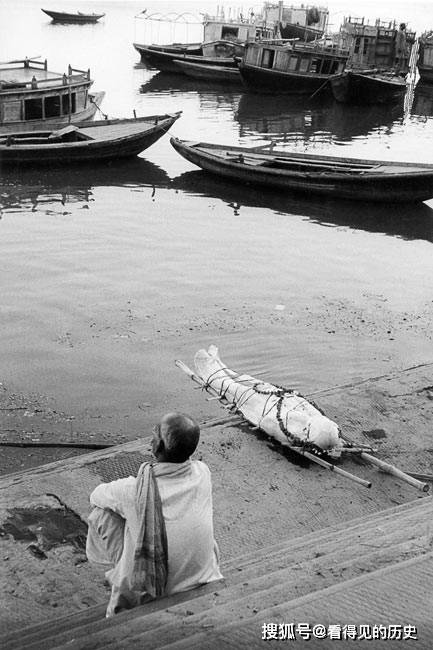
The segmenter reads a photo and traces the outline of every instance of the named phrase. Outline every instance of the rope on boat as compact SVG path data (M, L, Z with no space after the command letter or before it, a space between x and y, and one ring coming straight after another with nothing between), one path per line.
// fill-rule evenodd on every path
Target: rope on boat
M89 99L90 103L94 104L105 120L109 119L108 118L108 115L104 113L100 107L94 99L95 98L91 95L89 95Z

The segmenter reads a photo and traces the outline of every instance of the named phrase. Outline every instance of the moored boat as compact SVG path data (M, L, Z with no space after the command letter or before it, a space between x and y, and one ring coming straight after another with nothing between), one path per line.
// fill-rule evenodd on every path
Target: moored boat
M407 87L405 78L390 71L368 70L346 70L342 73L334 76L330 79L330 84L333 96L338 101L343 103L362 104L379 104L393 102L402 99L406 91Z
M208 65L201 63L186 61L178 59L175 63L185 75L206 82L214 82L226 84L233 84L242 85L241 77L237 67L218 65Z
M418 163L357 159L299 153L290 153L272 150L272 147L254 147L250 148L184 141L172 137L170 142L179 154L206 171L230 178L237 182L257 184L284 191L292 191L307 194L315 194L355 200L394 202L410 202L423 201L433 197L433 165Z
M103 92L91 94L90 89L93 84L89 70L85 71L69 67L67 73L50 72L47 67L47 61L42 62L35 59L25 59L0 64L0 130L27 130L48 127L52 124L74 123L91 119L97 110L104 96Z
M327 8L300 4L302 5L286 7L284 4L280 12L279 23L280 33L282 38L287 39L297 38L303 41L311 41L322 37L327 29L329 18L329 12Z
M94 13L70 12L64 12L42 9L41 9L44 13L50 17L54 22L77 23L95 23L101 18L106 15L105 13L99 14Z
M140 118L103 120L84 123L80 125L69 125L56 130L35 132L0 133L0 167L9 165L48 164L60 165L77 162L96 162L102 160L122 158L137 155L162 137L180 116L180 113L149 116Z
M329 79L334 75L343 72L349 55L348 51L330 42L301 43L278 40L274 41L251 43L246 44L245 56L238 64L242 79L247 88L255 92L298 94L310 94L325 88Z

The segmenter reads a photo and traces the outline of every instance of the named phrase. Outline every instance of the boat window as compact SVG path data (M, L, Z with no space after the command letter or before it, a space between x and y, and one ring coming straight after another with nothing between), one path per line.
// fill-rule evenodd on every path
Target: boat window
M333 60L331 59L325 59L324 61L323 59L321 73L324 74L332 74L332 68Z
M322 63L321 59L315 58L311 59L310 72L314 73L318 73L320 72L321 64Z
M3 103L3 122L11 122L23 119L21 112L21 101L11 101Z
M54 95L56 96L51 96L45 97L45 118L57 117L61 115L61 104L59 95Z
M223 26L222 29L221 34L221 38L229 40L233 38L238 38L239 30L239 28L237 28L229 26Z
M274 64L274 69L283 70L287 70L289 58L289 54L287 52L281 51L276 51L276 54Z
M31 98L33 99L28 99L24 101L24 120L42 119L43 117L42 102L42 98Z
M301 58L299 69L300 72L307 72L309 68L310 60L309 58Z
M355 38L354 53L357 54L359 53L361 42L361 36L360 38L359 36Z
M86 101L86 91L82 90L84 91L78 91L76 94L76 110L80 111L84 110Z
M298 64L298 60L299 60L297 56L291 56L289 60L288 69L289 70L291 71L296 70Z
M272 68L274 60L275 52L274 50L264 49L262 55L262 59L261 63L262 67L267 68Z
M66 94L62 95L62 113L67 115L67 114L76 112L76 94L72 92L70 96L71 100L71 107L69 111L69 94Z

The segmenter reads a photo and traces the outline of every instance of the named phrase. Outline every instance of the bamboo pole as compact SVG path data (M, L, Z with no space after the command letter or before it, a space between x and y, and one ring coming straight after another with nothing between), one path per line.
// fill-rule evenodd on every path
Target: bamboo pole
M305 457L309 460L327 469L345 477L366 487L371 488L371 482L362 479L308 452L299 447L293 446L288 443L282 443L282 445L292 451ZM200 385L207 391L212 391L218 395L218 391L217 391L203 381L202 378L197 375L183 362L177 359L174 364L181 369L195 382ZM255 429L259 429L261 427L254 427Z
M383 461L365 452L361 452L360 456L365 460L377 466L384 472L394 476L406 482L419 490L423 492L429 492L429 485L426 483L421 481L398 469L394 466Z

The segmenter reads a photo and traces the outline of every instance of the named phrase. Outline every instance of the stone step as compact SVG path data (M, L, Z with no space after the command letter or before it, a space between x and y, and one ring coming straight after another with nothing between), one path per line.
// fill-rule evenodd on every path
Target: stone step
M223 566L226 587L220 583L158 601L107 620L101 618L101 608L93 608L63 620L23 630L20 637L12 635L8 640L7 649L20 648L50 648L67 644L72 648L95 648L110 647L112 628L124 627L130 635L135 629L146 641L147 647L158 647L167 635L174 634L181 638L183 631L191 632L201 625L215 625L220 618L226 622L249 616L252 611L258 612L271 603L298 596L352 577L403 558L424 552L430 541L428 524L433 508L432 497L426 497L415 502L401 506L345 524L276 545L265 554L263 550Z

